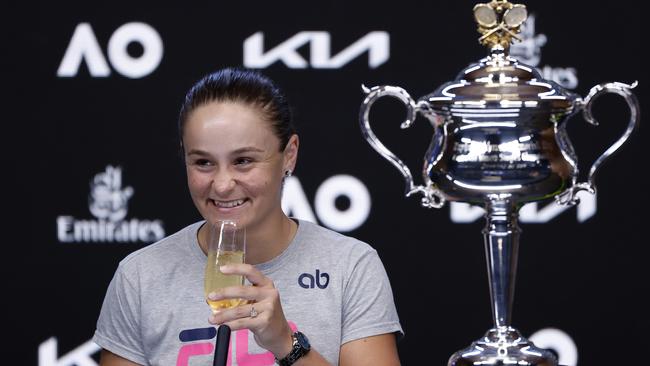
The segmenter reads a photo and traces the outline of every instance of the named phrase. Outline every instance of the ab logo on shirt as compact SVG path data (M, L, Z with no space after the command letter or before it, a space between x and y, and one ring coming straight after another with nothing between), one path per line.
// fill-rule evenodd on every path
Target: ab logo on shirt
M298 278L298 284L303 288L308 289L312 289L316 286L321 289L325 289L328 286L330 278L329 274L324 272L321 274L319 269L316 269L315 277L309 273L305 273L301 274ZM321 283L321 278L324 278L324 283Z
M215 350L212 339L216 337L217 331L215 327L208 327L182 330L179 334L179 340L184 343L179 348L177 359L176 366L188 366L190 358L196 356L200 356L213 355ZM271 352L267 352L255 354L249 353L249 335L250 331L247 329L243 329L232 332L228 351L227 366L270 366L275 364L275 360L274 356ZM288 321L290 327L294 332L297 331L297 327L293 322ZM233 364L233 356L235 362Z

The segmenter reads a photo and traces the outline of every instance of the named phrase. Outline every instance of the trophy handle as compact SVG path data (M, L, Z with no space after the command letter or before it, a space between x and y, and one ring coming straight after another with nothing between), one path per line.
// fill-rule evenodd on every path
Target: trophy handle
M403 129L410 127L414 122L417 112L427 107L426 102L422 101L416 103L411 97L403 88L392 86L377 86L369 88L362 84L362 89L366 96L361 106L359 118L360 126L364 137L369 144L382 156L398 169L403 176L406 182L405 193L407 197L415 193L420 193L424 196L421 201L422 206L430 208L439 208L444 205L445 199L440 191L420 185L414 185L412 175L408 166L385 146L376 136L370 127L369 116L369 112L372 105L379 98L385 96L390 96L400 100L404 103L407 109L406 119L399 125Z
M605 151L593 164L590 169L587 182L578 183L567 191L558 196L558 202L562 204L569 204L571 205L579 203L579 198L576 197L577 192L584 190L593 194L596 191L595 180L596 173L605 160L606 160L626 142L635 128L640 124L640 108L636 96L630 91L638 85L637 80L630 85L618 82L605 83L594 86L590 91L583 101L578 100L580 107L584 108L583 115L586 121L591 124L597 126L599 125L598 121L592 116L592 106L594 101L600 96L606 93L614 93L623 97L627 103L630 110L630 119L626 129L622 136Z

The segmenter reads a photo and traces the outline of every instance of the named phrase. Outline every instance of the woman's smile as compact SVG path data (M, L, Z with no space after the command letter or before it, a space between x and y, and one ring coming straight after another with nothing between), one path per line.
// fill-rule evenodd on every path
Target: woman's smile
M216 208L218 212L225 213L234 213L240 211L240 209L243 209L250 200L247 198L242 199L226 200L220 200L210 199L209 202Z

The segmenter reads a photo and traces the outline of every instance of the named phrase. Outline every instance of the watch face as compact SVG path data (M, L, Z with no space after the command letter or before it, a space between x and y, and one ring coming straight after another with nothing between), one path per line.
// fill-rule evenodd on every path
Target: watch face
M276 362L281 366L290 366L296 362L299 359L310 351L310 344L307 338L303 333L299 332L295 332L292 336L293 340L293 348L287 356L282 359L277 359L276 357Z
M305 349L308 350L310 349L310 344L308 339L304 334L300 332L296 332L295 334L297 342L301 345L300 346Z

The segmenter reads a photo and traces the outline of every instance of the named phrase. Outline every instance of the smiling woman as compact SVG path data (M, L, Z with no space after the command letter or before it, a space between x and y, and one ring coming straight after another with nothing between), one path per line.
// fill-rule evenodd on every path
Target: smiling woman
M188 93L180 112L179 129L186 167L188 186L193 202L205 221L195 223L168 237L130 255L121 262L107 292L93 340L103 348L101 365L187 365L189 361L208 364L213 351L214 325L227 324L232 330L230 356L232 365L270 365L275 361L282 365L399 365L395 336L402 334L386 272L376 251L367 244L308 222L287 217L280 207L284 179L294 171L300 142L291 121L290 109L282 93L271 80L257 72L239 69L225 69L202 78ZM246 230L246 263L221 267L222 273L244 275L247 281L246 285L225 288L208 296L211 301L234 298L247 300L245 304L211 315L203 294L203 280L210 226L220 220L233 221ZM316 278L319 286L305 286L301 279Z
M269 123L265 122L259 112L240 102L225 101L210 103L196 108L189 117L184 127L183 139L186 155L188 186L195 205L204 218L210 222L227 219L236 221L247 229L249 235L260 234L265 238L274 233L276 227L284 225L291 232L291 221L285 219L279 204L282 181L285 175L294 170L298 148L298 135L292 135L286 145L281 146ZM257 262L261 262L272 258L262 258ZM255 237L251 235L250 240L255 243ZM199 230L201 235L206 230Z

